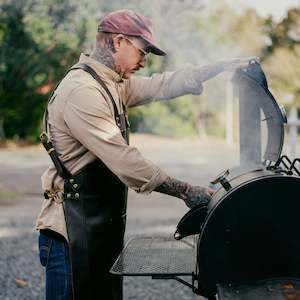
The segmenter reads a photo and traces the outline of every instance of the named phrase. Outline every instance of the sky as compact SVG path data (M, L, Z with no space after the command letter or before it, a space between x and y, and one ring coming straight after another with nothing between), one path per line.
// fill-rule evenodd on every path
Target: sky
M287 9L292 6L300 6L300 0L241 0L237 1L235 0L229 1L235 5L239 2L243 4L242 5L246 6L250 6L256 9L258 13L262 16L267 16L271 14L276 20L279 20L283 18L286 14Z

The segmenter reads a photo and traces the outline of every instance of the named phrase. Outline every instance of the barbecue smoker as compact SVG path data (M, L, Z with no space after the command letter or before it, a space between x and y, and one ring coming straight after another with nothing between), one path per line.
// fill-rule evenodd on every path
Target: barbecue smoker
M110 272L123 276L150 276L154 279L174 279L188 286L197 294L209 299L241 299L245 300L276 299L300 299L300 240L299 236L300 222L300 181L299 158L292 161L286 156L280 156L283 144L285 115L268 89L266 78L259 64L252 62L247 69L237 71L233 80L239 96L240 128L240 166L224 172L216 177L212 182L216 190L208 206L198 206L187 212L180 221L174 234L174 238L159 237L131 239L126 246L113 266ZM262 138L263 127L267 134Z

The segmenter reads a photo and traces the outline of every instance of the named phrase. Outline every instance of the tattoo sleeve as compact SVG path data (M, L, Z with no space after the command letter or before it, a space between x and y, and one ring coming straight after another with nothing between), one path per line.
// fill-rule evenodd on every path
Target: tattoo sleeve
M206 204L210 201L211 197L207 189L203 187L197 186L193 186L185 182L175 179L168 177L166 181L156 188L155 191L173 196L182 199L190 209L194 207L201 204Z
M188 191L191 187L188 183L175 179L168 177L166 181L156 188L155 191L173 196L181 199L186 200L187 198Z

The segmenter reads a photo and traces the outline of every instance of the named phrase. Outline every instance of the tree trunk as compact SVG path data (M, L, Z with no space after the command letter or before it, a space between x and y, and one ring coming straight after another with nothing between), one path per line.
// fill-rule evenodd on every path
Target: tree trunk
M4 125L4 118L2 117L0 117L0 141L3 140L5 140L5 136Z

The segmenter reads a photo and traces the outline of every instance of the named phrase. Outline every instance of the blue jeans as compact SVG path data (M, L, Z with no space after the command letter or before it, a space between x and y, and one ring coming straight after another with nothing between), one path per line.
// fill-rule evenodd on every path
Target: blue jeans
M58 238L44 234L42 231L39 236L39 251L40 261L45 270L46 275L46 279L45 300L72 300L71 272L69 254L69 250L67 242L62 238Z

